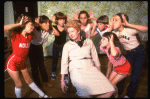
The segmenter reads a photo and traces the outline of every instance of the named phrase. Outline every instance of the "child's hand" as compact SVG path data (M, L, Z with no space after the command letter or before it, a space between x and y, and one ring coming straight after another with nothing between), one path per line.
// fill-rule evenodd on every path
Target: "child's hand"
M110 38L110 42L113 42L114 38L112 33L110 36L112 36Z
M19 24L22 25L30 19L28 17L23 15L21 20Z
M129 24L126 19L124 15L125 14L122 14L123 22L122 24L125 26L127 26Z
M114 21L114 17L110 18L112 19L109 18L109 22L108 26L109 28L113 28Z
M69 20L69 18L67 14L65 14L65 15L67 19L68 22Z
M97 24L96 20L93 20L93 26L97 26Z
M90 15L89 19L94 19L94 14L90 9L89 14Z
M39 21L40 17L36 18L35 19L35 23L39 24Z
M76 15L74 12L74 20L79 20L78 17L79 14L77 10Z
M62 81L61 84L61 88L64 93L68 92L67 91L67 88L64 81Z
M52 22L55 22L56 18L56 16L54 14L51 19Z

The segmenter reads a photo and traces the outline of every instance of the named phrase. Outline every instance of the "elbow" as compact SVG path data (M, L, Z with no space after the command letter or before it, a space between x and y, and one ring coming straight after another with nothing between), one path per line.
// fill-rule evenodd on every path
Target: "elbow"
M148 32L148 27L146 25L142 31L139 32L145 33Z
M144 33L148 32L148 27L147 27L144 32Z

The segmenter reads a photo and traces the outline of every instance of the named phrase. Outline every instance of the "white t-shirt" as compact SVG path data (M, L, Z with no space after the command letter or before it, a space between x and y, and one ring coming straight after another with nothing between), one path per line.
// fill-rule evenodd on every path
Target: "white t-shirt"
M125 28L120 32L117 30L112 32L116 33L116 34L119 38L120 41L123 45L126 50L130 50L136 48L139 44L138 40L137 39L135 33L136 35L136 30L131 28Z
M85 28L85 32L88 32L90 28L90 24L87 24L89 25Z

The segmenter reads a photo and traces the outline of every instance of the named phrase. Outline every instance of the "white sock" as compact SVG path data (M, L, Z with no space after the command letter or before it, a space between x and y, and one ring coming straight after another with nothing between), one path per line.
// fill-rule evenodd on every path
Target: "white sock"
M45 96L43 97L45 98L49 97L46 95L44 96L44 94L33 81L30 85L29 83L29 87L36 92L42 97Z
M22 90L21 92L22 88L16 88L15 86L15 94L17 98L22 98Z

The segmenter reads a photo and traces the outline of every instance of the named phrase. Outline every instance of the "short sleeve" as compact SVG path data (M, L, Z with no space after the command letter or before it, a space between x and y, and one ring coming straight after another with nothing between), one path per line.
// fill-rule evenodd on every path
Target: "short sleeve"
M10 35L9 37L11 40L11 41L15 40L16 36L18 33L17 32L13 32L11 37Z

